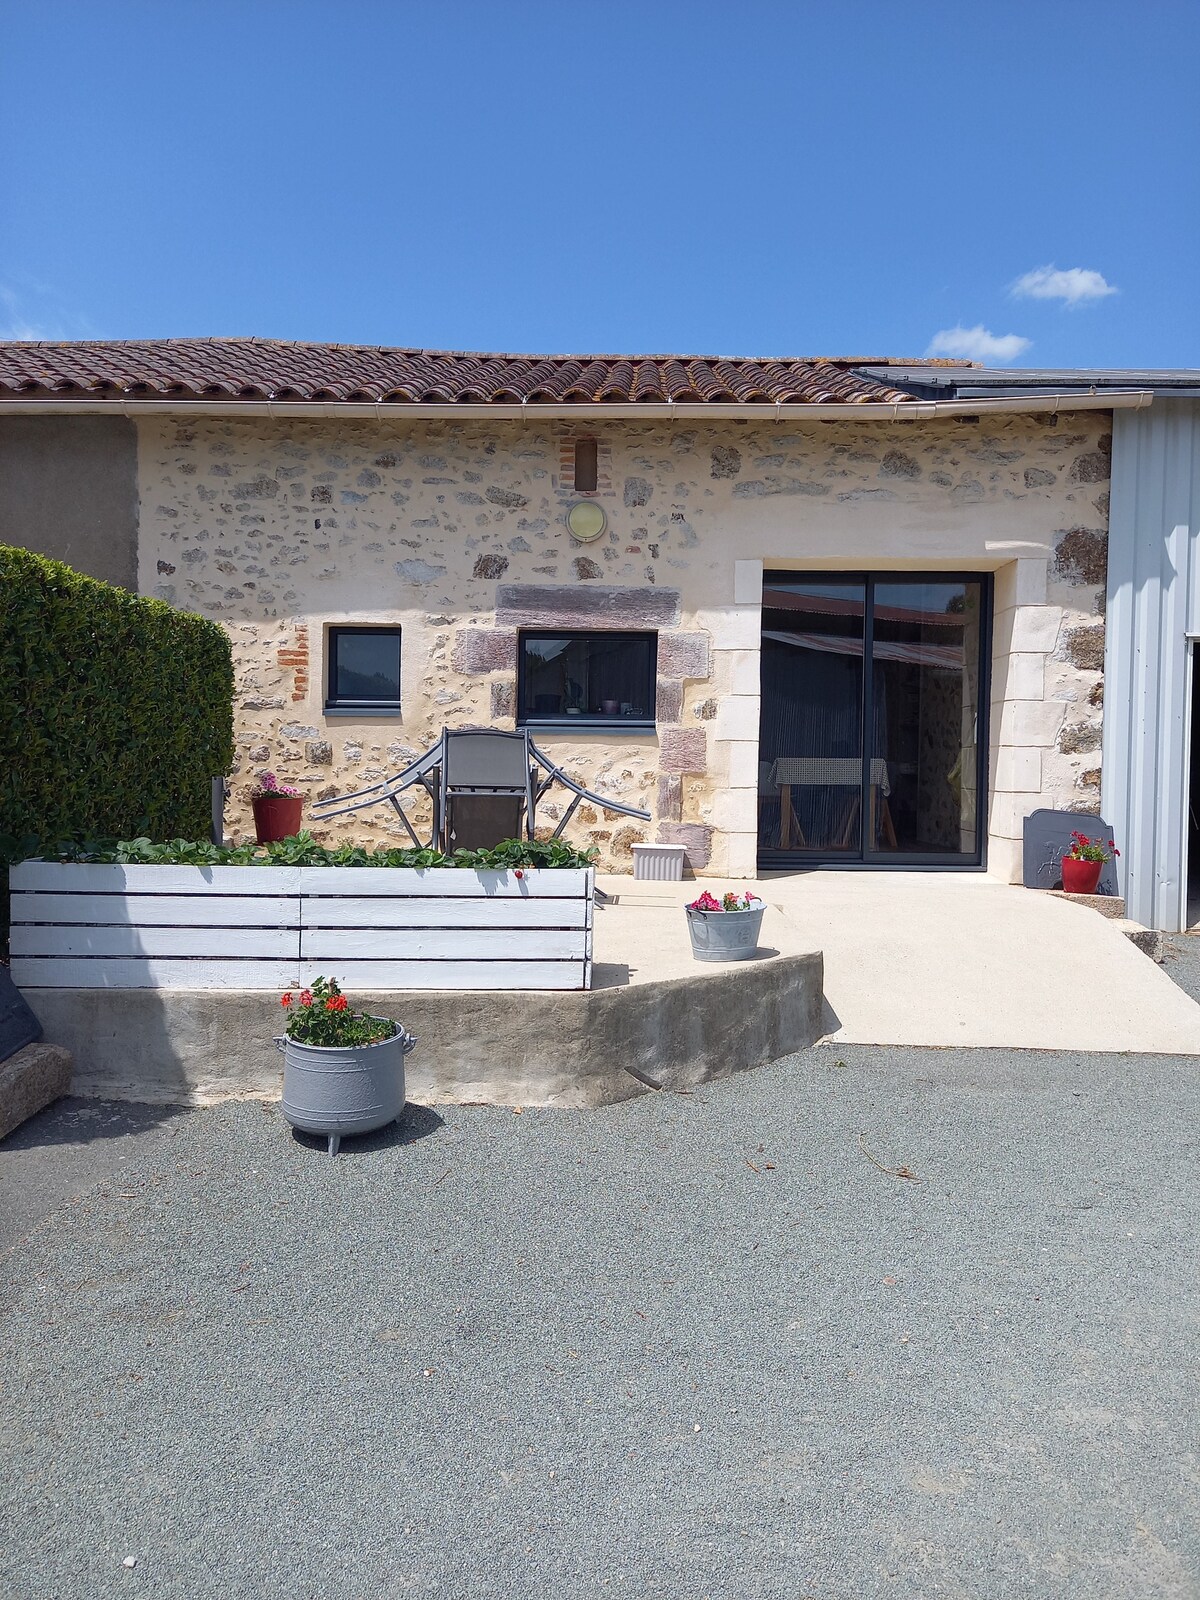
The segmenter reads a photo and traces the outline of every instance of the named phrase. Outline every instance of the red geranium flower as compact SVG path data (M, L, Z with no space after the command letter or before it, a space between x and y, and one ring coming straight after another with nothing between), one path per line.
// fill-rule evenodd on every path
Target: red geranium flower
M282 995L280 1002L282 1006L287 1007L291 1006L293 1002L293 995L289 992Z
M305 1006L311 1006L313 999L312 990L305 989L301 992L300 999L300 1003Z

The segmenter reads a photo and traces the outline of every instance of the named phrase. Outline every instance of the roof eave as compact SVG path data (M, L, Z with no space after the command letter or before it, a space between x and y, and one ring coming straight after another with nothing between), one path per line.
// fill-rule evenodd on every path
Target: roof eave
M1120 391L1076 393L1065 391L994 397L984 396L938 400L909 398L891 401L830 402L546 403L429 403L233 400L176 397L136 401L120 397L0 396L0 414L59 414L225 416L312 419L426 419L501 420L566 419L585 424L592 419L665 421L706 419L755 421L914 420L1001 413L1047 413L1138 408L1150 405L1155 395L1151 388Z

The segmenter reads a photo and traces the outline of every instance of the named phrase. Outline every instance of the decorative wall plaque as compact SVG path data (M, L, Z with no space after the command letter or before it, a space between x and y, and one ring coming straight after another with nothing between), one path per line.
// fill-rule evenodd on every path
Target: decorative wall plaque
M1062 889L1061 859L1070 849L1072 832L1077 830L1092 838L1100 838L1105 844L1114 834L1104 818L1088 813L1075 813L1044 808L1033 812L1025 819L1023 842L1023 882L1026 887L1045 889ZM1111 860L1102 867L1097 894L1117 896L1119 892L1116 860Z
M594 501L579 501L569 509L566 519L568 530L576 541L586 543L594 541L604 533L607 523L606 514L602 506Z

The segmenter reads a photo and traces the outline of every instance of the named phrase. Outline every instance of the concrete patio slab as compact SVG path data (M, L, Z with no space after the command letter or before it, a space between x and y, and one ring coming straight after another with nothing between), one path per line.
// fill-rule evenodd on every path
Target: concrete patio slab
M825 957L826 1034L835 1041L876 1044L1200 1054L1200 1008L1126 938L1118 925L1060 897L1010 886L981 873L817 871L766 876L755 884L708 879L669 885L604 875L597 881L612 899L596 913L595 938L597 982L637 982L684 974L693 966L682 905L705 888L758 892L767 902L762 944L788 954L821 949Z

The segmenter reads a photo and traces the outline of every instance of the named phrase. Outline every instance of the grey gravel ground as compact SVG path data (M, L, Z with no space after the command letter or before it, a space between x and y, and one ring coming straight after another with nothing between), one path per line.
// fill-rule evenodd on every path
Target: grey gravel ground
M336 1160L290 1136L274 1108L232 1103L146 1131L142 1155L43 1220L5 1259L0 1570L18 1600L100 1600L108 1595L333 1600L422 1595L697 1600L1195 1596L1200 1590L1200 1467L1195 1380L1200 1064L1186 1059L822 1048L686 1097L651 1096L590 1113L454 1108L412 1113L407 1131L348 1145Z
M1163 969L1190 997L1200 1002L1200 935L1165 935Z
M181 1113L168 1107L71 1097L59 1100L8 1136L0 1147L0 1252L21 1238L47 1213L120 1169L130 1161L143 1159Z

